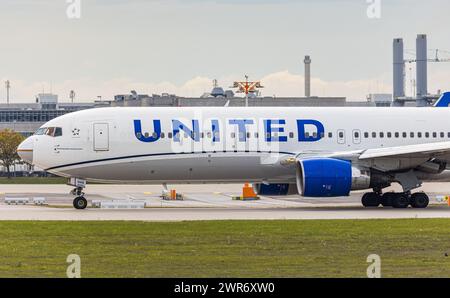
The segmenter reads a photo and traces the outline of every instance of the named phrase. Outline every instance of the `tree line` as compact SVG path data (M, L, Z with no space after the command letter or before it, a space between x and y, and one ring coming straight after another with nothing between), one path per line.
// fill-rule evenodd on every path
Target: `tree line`
M0 131L0 163L4 168L5 166L7 173L9 179L11 177L11 173L10 168L15 164L22 161L21 160L17 153L17 148L20 144L25 138L23 135L10 129L4 129Z

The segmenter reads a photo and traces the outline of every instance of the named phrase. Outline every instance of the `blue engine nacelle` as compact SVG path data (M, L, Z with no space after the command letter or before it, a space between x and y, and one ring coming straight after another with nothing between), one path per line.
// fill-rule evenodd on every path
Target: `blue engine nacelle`
M348 196L351 190L362 189L367 189L370 185L370 172L364 172L352 166L351 162L342 160L327 158L320 158L318 159L308 159L299 161L296 174L297 186L299 193L305 197L329 197Z
M298 194L297 188L296 184L265 184L260 183L256 184L253 184L254 191L259 195L266 196L281 196Z

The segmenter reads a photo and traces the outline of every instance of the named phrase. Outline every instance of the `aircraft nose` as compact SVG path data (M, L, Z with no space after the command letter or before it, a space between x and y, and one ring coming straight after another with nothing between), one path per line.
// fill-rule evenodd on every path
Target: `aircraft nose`
M17 151L18 154L22 160L30 164L32 164L33 160L33 141L30 137L26 139L18 146Z

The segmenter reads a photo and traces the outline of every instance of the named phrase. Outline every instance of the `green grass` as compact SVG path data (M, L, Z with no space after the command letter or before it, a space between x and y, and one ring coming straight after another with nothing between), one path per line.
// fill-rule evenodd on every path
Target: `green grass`
M81 258L81 277L365 277L367 266L366 259L369 254L378 254L381 258L382 277L450 277L450 257L445 257L444 253L450 253L450 219L413 219L408 220L345 220L323 221L250 221L150 222L14 222L10 221L0 222L0 277L64 277L67 266L66 259L69 254L78 254Z
M59 177L12 177L9 179L5 177L0 177L0 184L66 184L67 182L67 178Z

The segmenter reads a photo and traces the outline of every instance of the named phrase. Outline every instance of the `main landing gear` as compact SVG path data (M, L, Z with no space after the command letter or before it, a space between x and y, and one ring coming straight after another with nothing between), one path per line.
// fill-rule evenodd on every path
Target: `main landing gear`
M429 197L424 193L420 192L412 194L408 192L400 193L389 192L382 194L378 192L371 192L369 193L365 193L362 198L362 203L364 207L378 207L380 204L384 207L402 208L406 208L410 205L414 208L426 208L429 203Z
M403 192L397 193L393 192L389 192L382 194L382 188L389 186L390 184L379 185L372 189L375 191L363 195L362 200L363 207L378 207L380 204L384 207L403 208L410 206L414 208L426 208L429 203L429 198L424 192L418 192L411 195L411 191L421 186L422 182L417 177L416 173L412 170L408 172L396 173L392 178L392 180L399 183L403 187Z
M86 209L88 204L88 203L84 196L85 194L83 191L86 185L86 181L79 179L71 178L68 184L73 186L77 186L69 193L76 196L74 200L73 201L73 205L75 209L80 209L78 210Z

